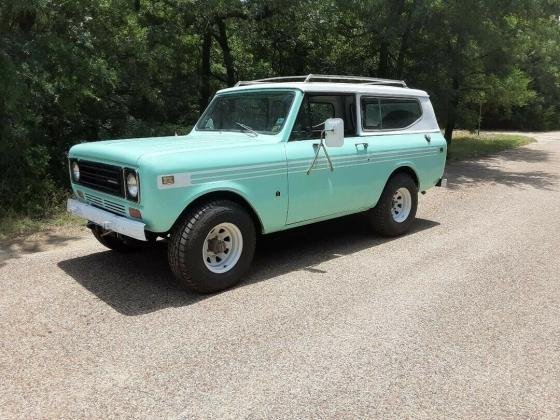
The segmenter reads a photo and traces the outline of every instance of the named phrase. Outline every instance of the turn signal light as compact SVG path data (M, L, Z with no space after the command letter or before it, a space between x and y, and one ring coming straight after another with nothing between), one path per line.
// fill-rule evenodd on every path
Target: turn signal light
M141 219L141 212L137 209L133 208L129 208L129 212L130 216L134 218Z

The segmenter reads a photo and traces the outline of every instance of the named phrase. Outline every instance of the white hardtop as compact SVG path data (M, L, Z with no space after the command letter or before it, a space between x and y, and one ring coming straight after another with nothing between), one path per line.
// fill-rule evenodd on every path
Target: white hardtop
M320 94L355 94L368 96L393 98L398 97L417 98L422 110L422 115L418 120L409 126L396 130L391 130L392 134L419 132L440 132L433 108L428 95L425 91L408 88L405 81L369 77L309 74L301 76L283 76L247 81L240 81L233 87L220 90L218 94L267 89L299 90L305 92ZM365 130L358 128L360 135L376 135L388 132L384 130Z
M242 91L262 89L297 89L304 92L323 93L359 93L369 95L389 96L426 97L430 96L425 91L414 89L400 87L381 85L375 85L360 83L313 82L309 83L301 82L289 82L267 83L265 82L238 86L219 90L218 93L228 93L238 91Z

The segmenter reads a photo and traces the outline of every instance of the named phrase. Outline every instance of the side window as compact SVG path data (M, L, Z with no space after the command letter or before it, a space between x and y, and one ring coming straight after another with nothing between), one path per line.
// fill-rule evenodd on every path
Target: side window
M422 115L422 111L419 103L416 99L402 98L362 98L362 127L366 130L400 129L408 127L418 120Z
M309 101L309 106L311 118L311 123L312 127L319 125L329 118L333 118L335 115L335 110L333 104L328 102L313 102Z
M373 130L381 128L381 114L380 109L379 100L375 98L363 98L362 101L362 126L364 129Z
M381 112L382 118L382 129L395 129L408 127L421 117L421 111L420 106L417 100L404 98L400 99L380 99Z
M319 139L323 128L322 123L329 118L342 118L344 122L346 136L353 136L356 134L355 121L355 95L351 94L322 94L306 94L301 106L293 128L291 133L290 140Z

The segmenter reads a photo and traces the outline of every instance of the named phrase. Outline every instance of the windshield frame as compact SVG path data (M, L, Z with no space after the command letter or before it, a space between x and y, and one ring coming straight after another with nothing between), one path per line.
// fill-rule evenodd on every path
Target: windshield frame
M285 115L282 124L277 132L264 131L253 129L259 136L263 135L268 136L277 136L283 133L289 118L292 113L297 96L297 89L281 88L271 88L261 89L255 88L257 89L241 89L222 93L218 92L213 98L194 126L195 131L203 133L219 133L223 132L234 133L248 133L248 131L241 128L237 129L218 129L200 128L199 126L206 117L212 108L215 101L222 97L244 94L271 93L287 93L291 94L291 101Z

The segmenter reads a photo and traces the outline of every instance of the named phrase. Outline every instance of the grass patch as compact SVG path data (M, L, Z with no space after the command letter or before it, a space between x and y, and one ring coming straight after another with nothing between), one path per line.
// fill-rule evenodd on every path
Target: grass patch
M63 209L57 209L48 216L43 218L33 218L29 216L15 213L11 213L5 214L0 217L0 241L3 241L63 227L74 227L86 224L82 219L72 216Z
M536 141L533 138L520 135L497 134L491 133L483 133L480 135L471 134L460 132L455 135L448 149L448 160L453 161L476 158L491 155L509 149L520 147Z

